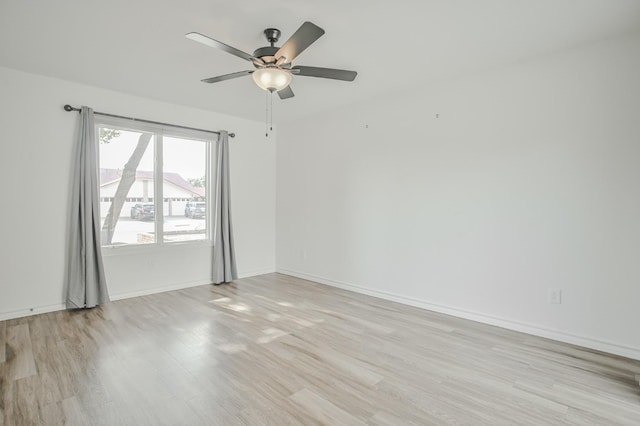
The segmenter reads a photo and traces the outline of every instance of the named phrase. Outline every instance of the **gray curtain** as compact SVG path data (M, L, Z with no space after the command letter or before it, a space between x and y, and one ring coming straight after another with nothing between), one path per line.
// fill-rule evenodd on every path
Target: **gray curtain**
M215 179L216 184L215 193L215 199L213 203L215 219L214 236L213 261L213 283L218 284L232 281L233 279L237 279L237 271L234 247L231 213L229 170L229 150L228 135L226 131L221 131L218 139L216 143L217 159Z
M102 260L100 238L99 184L97 167L98 161L97 141L94 124L93 109L83 106L80 113L80 121L72 165L73 169L73 174L67 254L67 265L65 277L65 284L67 289L66 302L66 307L70 309L77 308L90 308L109 301Z

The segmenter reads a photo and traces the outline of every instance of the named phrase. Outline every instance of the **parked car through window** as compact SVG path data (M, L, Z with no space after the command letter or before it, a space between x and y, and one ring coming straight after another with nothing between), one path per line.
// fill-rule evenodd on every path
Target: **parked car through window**
M185 216L192 218L204 218L206 211L206 202L187 202L185 209Z
M155 216L154 207L154 203L138 203L131 207L130 215L132 219L143 220L154 220Z

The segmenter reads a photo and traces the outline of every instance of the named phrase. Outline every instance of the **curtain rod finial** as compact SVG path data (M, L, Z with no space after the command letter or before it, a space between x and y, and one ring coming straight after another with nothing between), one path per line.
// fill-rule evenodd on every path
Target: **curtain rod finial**
M235 136L235 133L229 133L228 136L232 138L236 137Z
M68 105L64 105L64 110L68 112L69 112L73 110L73 106L72 108L71 106L67 104Z

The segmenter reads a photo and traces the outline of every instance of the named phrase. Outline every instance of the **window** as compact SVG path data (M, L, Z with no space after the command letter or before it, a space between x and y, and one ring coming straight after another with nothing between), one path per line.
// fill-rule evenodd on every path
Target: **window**
M126 245L152 245L210 240L209 192L212 187L209 183L213 135L201 132L150 125L106 117L96 116L96 129L99 140L99 170L101 231L102 245L110 247Z

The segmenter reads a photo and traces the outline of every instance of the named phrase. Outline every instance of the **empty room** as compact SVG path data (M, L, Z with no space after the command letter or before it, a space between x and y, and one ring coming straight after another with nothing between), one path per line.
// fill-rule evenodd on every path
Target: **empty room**
M219 2L207 0L161 1L1 0L0 5L0 237L0 425L639 425L640 415L640 0L460 0Z

